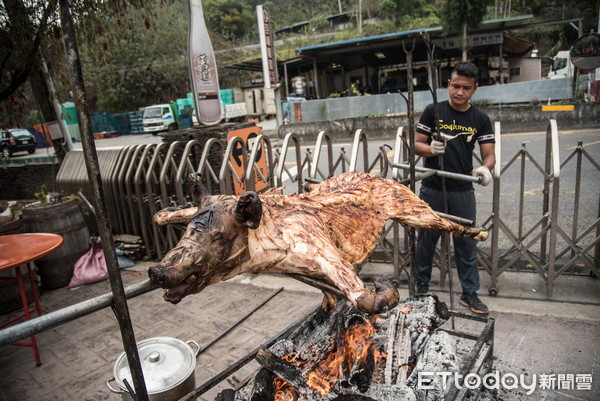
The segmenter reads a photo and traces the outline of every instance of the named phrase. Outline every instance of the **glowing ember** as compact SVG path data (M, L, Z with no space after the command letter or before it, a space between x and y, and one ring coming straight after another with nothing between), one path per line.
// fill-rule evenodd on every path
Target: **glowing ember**
M407 305L400 308L400 311L404 314L408 314L414 307L414 305L412 304L408 305Z
M287 382L279 377L275 377L274 380L275 392L274 397L274 401L295 401L299 398L299 393L297 389L296 389L291 385Z
M297 353L291 353L286 355L281 358L285 360L288 362L293 363L294 363L298 357L299 353L300 352L295 352Z

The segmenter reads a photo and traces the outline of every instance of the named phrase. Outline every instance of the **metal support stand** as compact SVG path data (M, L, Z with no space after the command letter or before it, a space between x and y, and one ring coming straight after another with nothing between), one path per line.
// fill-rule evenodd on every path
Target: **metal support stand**
M413 76L413 56L412 52L415 46L415 39L409 52L406 48L404 41L402 43L404 51L406 55L407 67L407 74L408 96L407 102L409 145L409 161L410 167L409 171L410 187L411 191L415 192L415 153L414 149L415 145L414 118L414 99ZM409 296L413 296L415 292L416 258L415 260L416 248L416 230L411 227L408 231L410 255L410 269L408 291L409 289Z
M438 140L442 140L439 129L439 120L437 106L438 108L437 93L437 71L434 67L433 56L434 58L435 45L431 46L430 38L428 36L426 40L429 67L431 80L429 87L433 98L435 121L435 131L433 134L434 139ZM453 277L452 279L451 262L449 248L449 235L445 232L442 238L443 243L442 246L444 248L445 243L444 261L442 264L446 265L448 274L450 298L450 308L454 310ZM443 195L444 213L448 215L448 204L446 188L446 182L445 177L441 177ZM444 164L443 155L438 155L440 170L444 172ZM451 321L453 330L455 325L454 319L452 316Z
M100 170L87 105L87 99L77 45L75 31L67 0L59 0L60 8L60 16L69 68L82 139L82 144L88 175L91 185L101 240L104 245L104 251L111 288L115 298L113 306L120 328L125 351L128 357L129 365L132 376L137 401L147 401L148 397L132 325L126 301L122 280L119 272L116 251L112 245L113 239L108 214L105 196L100 174Z

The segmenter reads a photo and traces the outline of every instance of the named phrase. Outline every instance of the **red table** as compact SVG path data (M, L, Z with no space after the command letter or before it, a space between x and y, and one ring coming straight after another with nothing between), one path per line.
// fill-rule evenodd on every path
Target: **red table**
M16 278L8 277L0 277L0 279L14 281L18 282L23 310L24 312L2 324L0 328L8 325L23 317L27 320L31 319L31 312L36 311L39 317L42 313L40 306L36 282L31 267L32 262L59 248L63 243L63 237L57 234L43 233L25 233L0 236L0 271L9 270L15 268ZM20 267L20 266L26 263L34 299L35 307L29 307ZM14 345L24 346L33 348L35 358L37 366L41 366L41 361L35 336L30 336L31 342L27 343L23 342L12 343Z

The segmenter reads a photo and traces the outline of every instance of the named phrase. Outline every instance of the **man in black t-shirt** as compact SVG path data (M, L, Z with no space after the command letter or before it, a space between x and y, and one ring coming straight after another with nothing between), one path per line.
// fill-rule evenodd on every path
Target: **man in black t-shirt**
M455 67L448 82L449 101L440 102L437 106L438 124L433 104L428 105L422 114L416 130L415 153L425 158L424 167L435 169L441 169L440 159L443 158L443 169L450 172L478 176L480 185L488 185L492 178L490 170L495 166L494 133L489 117L485 113L469 103L477 88L478 69L472 62L462 62ZM476 215L476 203L472 182L445 178L446 198L444 195L442 177L435 175L424 179L421 186L420 197L435 210L475 221ZM455 257L459 278L462 288L461 304L469 307L476 314L488 314L488 308L478 297L476 292L479 288L479 274L477 268L477 245L475 240L464 238L453 237ZM438 230L422 229L419 231L416 255L416 271L417 293L427 293L431 275L433 257L440 234ZM474 169L472 154L476 141L479 145L483 165Z

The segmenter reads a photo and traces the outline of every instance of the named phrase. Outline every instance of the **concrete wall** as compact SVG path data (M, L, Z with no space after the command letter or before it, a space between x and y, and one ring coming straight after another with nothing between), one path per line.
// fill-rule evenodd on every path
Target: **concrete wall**
M575 111L543 112L540 105L536 106L509 106L505 105L482 107L489 115L492 122L500 120L502 127L502 132L507 133L535 131L546 131L549 119L556 119L560 130L600 127L600 102L576 104ZM408 129L408 119L406 115L390 117L370 117L352 118L311 123L291 124L282 126L279 130L278 135L283 138L289 131L298 135L302 143L313 145L319 132L324 129L335 141L351 142L357 129L361 128L369 139L395 137L398 127L402 126ZM49 192L53 190L59 168L59 164L32 164L28 165L0 165L0 200L34 199L34 193L39 191L42 184L47 184ZM419 114L415 117L418 121Z
M299 122L303 123L361 117L380 116L391 113L401 113L407 111L407 104L400 94L380 94L382 95L362 96L313 100L300 103L302 121L296 121L292 112L292 123ZM525 103L536 104L540 102L546 102L549 98L553 100L568 99L572 97L571 83L569 78L544 80L514 83L499 85L483 86L478 89L473 97L473 102L488 104L508 104ZM419 91L414 93L414 107L415 111L421 111L433 100L430 91ZM438 101L447 100L447 89L443 88L437 91Z
M501 121L502 133L509 133L535 131L546 131L549 119L556 119L559 130L586 128L600 128L600 102L594 103L578 103L573 111L542 111L542 105L513 106L507 105L483 106L479 108L487 112L492 122ZM408 119L406 115L389 117L363 117L284 125L279 128L278 135L282 138L288 133L295 133L304 144L313 144L319 132L325 130L329 136L337 141L352 141L355 131L361 127L369 139L382 138L391 138L395 136L398 127L402 126L408 130ZM415 125L421 114L417 112Z
M35 199L34 194L40 191L42 185L46 184L48 193L56 190L56 176L60 167L59 164L47 164L35 163L37 164L13 165L4 165L0 166L0 200L31 200Z

